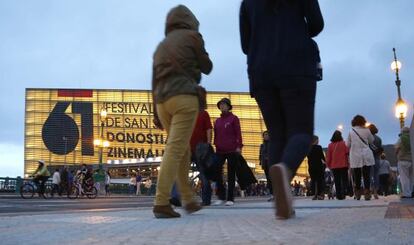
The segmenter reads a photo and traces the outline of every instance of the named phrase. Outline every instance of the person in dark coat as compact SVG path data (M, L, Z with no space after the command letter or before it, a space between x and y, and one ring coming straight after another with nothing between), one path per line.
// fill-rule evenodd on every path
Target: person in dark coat
M309 174L311 178L311 189L314 194L314 198L312 200L324 200L325 183L324 179L325 175L325 157L322 148L319 144L319 140L318 136L313 136L313 144L311 149L307 156L308 158L308 168Z
M268 198L268 201L272 201L273 199L273 194L270 176L269 175L269 136L268 131L264 131L262 134L263 139L263 143L260 146L260 151L259 156L260 164L262 168L265 173L266 178L267 182L267 188L269 189L271 196L269 200Z
M294 215L292 204L292 195L290 191L290 182L304 158L307 154L312 141L314 122L314 109L316 89L316 81L321 79L319 50L317 44L312 39L322 31L324 24L323 18L317 0L243 0L240 9L240 30L242 51L247 55L248 73L251 94L256 100L260 108L270 136L270 148L269 163L274 165L269 170L272 181L275 197L276 217L280 219L288 219Z

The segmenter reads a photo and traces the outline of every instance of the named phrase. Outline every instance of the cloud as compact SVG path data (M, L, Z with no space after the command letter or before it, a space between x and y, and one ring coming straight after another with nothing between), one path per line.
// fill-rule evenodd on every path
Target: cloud
M0 176L2 177L11 176L9 177L23 176L24 170L24 156L23 147L20 145L4 143L0 143Z

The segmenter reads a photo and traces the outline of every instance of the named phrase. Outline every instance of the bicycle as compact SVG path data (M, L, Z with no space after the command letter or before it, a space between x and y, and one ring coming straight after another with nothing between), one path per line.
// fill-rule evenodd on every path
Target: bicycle
M29 180L26 180L20 188L20 196L24 199L31 199L37 193L42 197L45 199L50 199L54 196L51 195L51 187L49 184L45 183L44 193L42 195L40 192L40 188L37 183L33 181L33 179Z
M70 199L75 199L79 197L80 196L87 195L85 196L89 199L94 199L96 198L98 193L97 188L93 185L93 181L92 180L86 181L88 183L83 183L82 179L76 179L73 183L73 184L68 191L67 196Z

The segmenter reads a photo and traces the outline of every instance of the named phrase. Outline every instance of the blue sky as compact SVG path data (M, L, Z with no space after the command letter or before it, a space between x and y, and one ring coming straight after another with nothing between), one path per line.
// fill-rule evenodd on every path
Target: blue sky
M55 1L51 0L25 1L5 1L0 1L0 82L2 86L0 100L0 176L14 176L23 174L24 136L24 93L26 87L55 88L103 88L150 89L152 54L157 44L163 38L165 17L170 8L181 3L192 9L201 23L200 30L204 37L207 49L214 63L214 69L211 75L202 79L207 90L248 91L245 58L240 49L238 23L239 0L180 1L166 0L139 1L127 0ZM318 86L316 109L316 124L315 133L319 135L323 146L328 145L331 134L338 124L345 124L345 135L349 130L350 121L355 114L361 114L377 125L384 143L395 143L399 125L393 110L397 97L394 75L390 69L393 47L397 47L397 54L403 65L401 72L403 98L409 103L409 124L412 116L414 97L414 32L412 27L414 23L414 0L380 1L376 0L350 1L319 0L325 20L325 29L316 40L319 44L324 68L324 79Z

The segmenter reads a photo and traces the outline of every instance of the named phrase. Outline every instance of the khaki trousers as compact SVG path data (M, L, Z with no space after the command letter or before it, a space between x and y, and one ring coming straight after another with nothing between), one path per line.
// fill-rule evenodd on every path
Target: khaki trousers
M163 126L166 130L168 135L168 139L158 175L155 201L155 205L169 205L169 201L173 184L176 182L184 204L190 203L193 199L193 192L189 182L190 156L191 158L190 144L190 140L199 110L199 105L198 98L193 95L177 95L160 104L156 105L158 116Z

